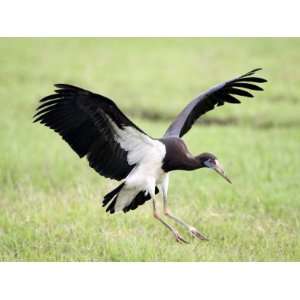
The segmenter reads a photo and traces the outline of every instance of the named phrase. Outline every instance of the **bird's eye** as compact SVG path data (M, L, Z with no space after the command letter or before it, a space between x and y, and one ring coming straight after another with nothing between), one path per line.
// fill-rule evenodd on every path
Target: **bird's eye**
M204 165L205 165L209 168L210 168L214 167L215 163L216 162L212 159L211 158L207 159L204 163Z

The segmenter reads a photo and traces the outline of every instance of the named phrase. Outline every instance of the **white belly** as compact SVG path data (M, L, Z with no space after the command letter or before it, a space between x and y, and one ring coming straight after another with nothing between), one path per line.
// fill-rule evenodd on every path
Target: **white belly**
M156 164L151 163L147 164L142 164L134 169L132 171L128 176L125 181L126 181L126 186L134 188L134 187L139 189L141 190L145 190L150 185L154 185L159 183L164 173L162 169L161 168L161 162L160 162Z
M162 147L154 147L146 152L144 156L141 160L139 164L132 170L125 180L126 182L126 186L131 187L139 188L143 190L147 189L148 185L155 185L159 180L164 173L162 169L162 162L165 155L165 146ZM161 142L156 142L159 143Z
M145 160L133 169L130 173L125 180L125 185L119 194L115 208L115 211L119 211L128 206L135 197L140 191L144 191L151 195L155 195L155 186L160 185L163 181L166 174L162 169L162 161L161 157L153 155L150 160L149 158Z

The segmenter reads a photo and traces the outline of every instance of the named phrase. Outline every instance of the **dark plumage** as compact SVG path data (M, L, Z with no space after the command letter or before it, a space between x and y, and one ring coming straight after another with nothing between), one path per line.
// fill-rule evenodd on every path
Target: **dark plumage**
M114 130L107 118L111 118L118 127L129 126L133 127L142 133L144 133L124 115L118 108L113 101L101 95L93 93L71 85L63 84L56 84L57 89L55 93L40 100L40 104L34 117L34 122L39 122L59 133L62 137L80 157L87 156L90 166L98 172L99 174L108 178L119 180L124 179L130 172L135 165L128 165L127 159L127 154L112 137Z
M135 209L149 200L153 200L153 215L172 232L178 242L186 242L181 236L176 229L162 220L157 211L155 197L157 193L162 192L165 215L187 228L191 235L201 240L206 239L198 230L182 221L170 212L167 205L168 173L175 170L193 170L205 167L213 169L230 183L221 165L215 155L206 152L195 156L191 154L181 137L186 134L200 116L213 109L226 103L239 104L237 97L254 97L248 90L257 91L263 90L258 84L266 82L263 78L254 76L255 72L261 69L255 69L241 76L216 86L201 94L186 106L169 127L161 139L152 138L140 129L124 115L113 101L101 95L90 92L81 88L66 84L56 84L57 90L52 94L40 100L40 104L34 117L34 122L39 122L59 133L62 137L80 157L86 156L91 167L101 175L113 179L122 180L121 184L112 191L104 196L103 205L107 207L106 211L112 213L119 211L127 212Z
M169 127L164 136L165 137L175 136L180 137L187 133L197 119L202 115L218 106L224 105L225 102L235 104L242 103L235 96L253 97L253 95L244 89L248 89L258 91L263 91L263 89L252 83L263 83L267 81L262 78L252 76L257 71L262 70L258 68L236 78L216 86L201 94L186 106Z

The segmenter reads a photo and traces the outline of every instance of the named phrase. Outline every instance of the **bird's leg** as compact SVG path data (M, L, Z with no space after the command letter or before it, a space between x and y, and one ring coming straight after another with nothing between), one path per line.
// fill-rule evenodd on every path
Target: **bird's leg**
M158 212L157 211L156 206L155 197L152 197L153 207L153 216L158 220L172 232L175 237L176 241L180 243L188 243L187 241L183 239L183 238L176 229L174 229L171 225L167 224L164 220L162 220Z
M188 229L189 232L192 236L197 238L201 240L208 240L208 238L207 238L195 228L192 226L186 223L177 217L172 214L168 207L167 202L167 197L166 193L164 189L162 189L163 197L164 214L175 221L183 226Z

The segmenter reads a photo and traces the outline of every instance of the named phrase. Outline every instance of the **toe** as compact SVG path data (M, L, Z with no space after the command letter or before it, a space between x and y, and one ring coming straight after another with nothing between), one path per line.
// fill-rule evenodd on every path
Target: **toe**
M188 244L189 242L184 239L179 233L176 233L175 236L177 242L180 243L184 243Z
M202 234L196 229L194 228L192 228L189 230L192 236L199 239L199 240L203 240L208 241L208 238L206 237Z

